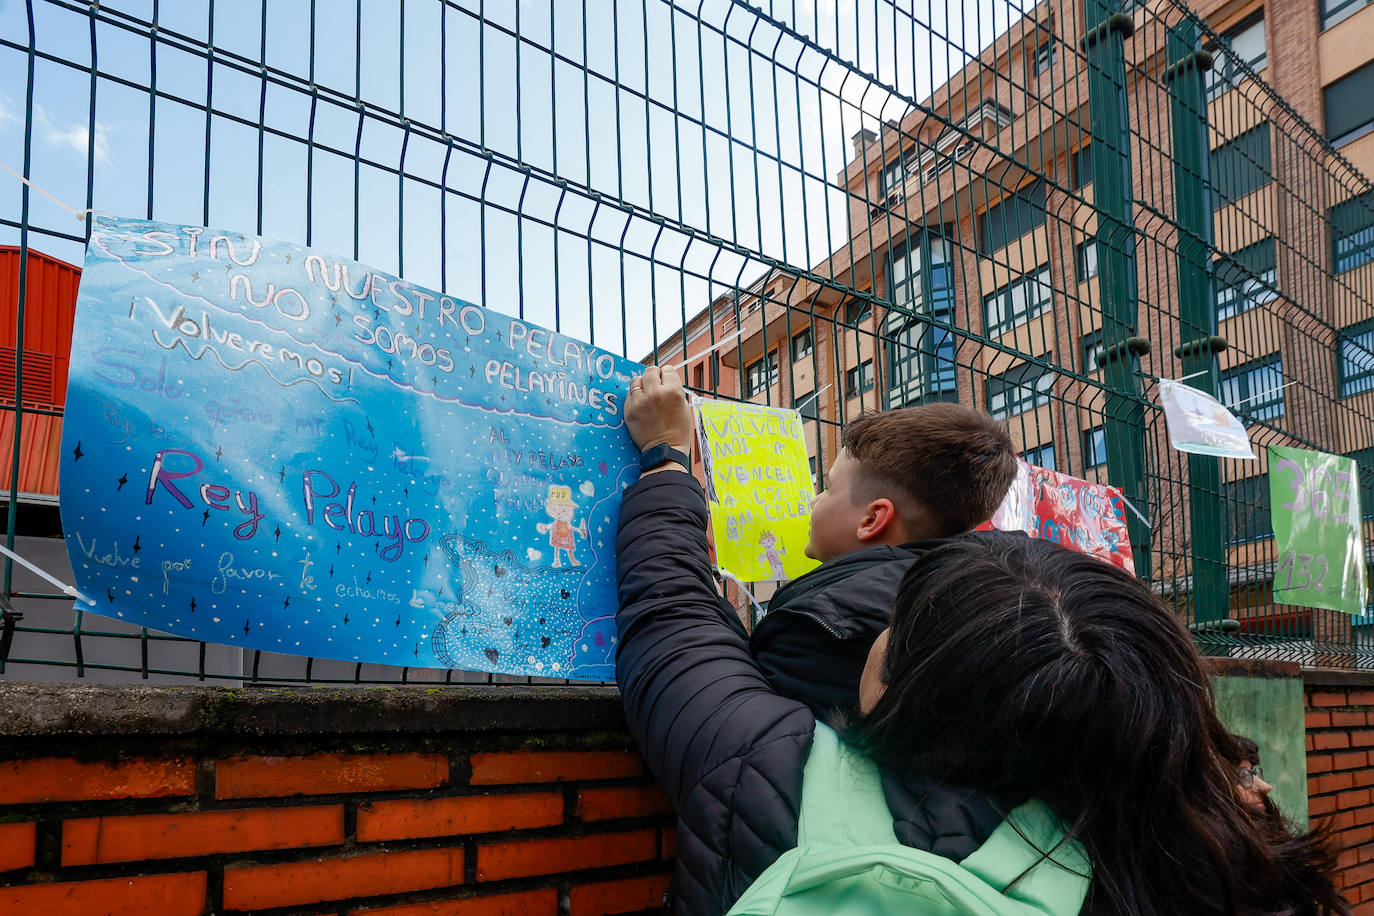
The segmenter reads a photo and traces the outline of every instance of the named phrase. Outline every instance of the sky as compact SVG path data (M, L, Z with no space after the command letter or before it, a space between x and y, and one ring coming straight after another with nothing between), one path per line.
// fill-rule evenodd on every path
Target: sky
M315 0L277 0L266 5L242 0L119 0L102 3L99 16L52 0L0 0L0 163L23 171L27 130L30 180L72 207L259 234L350 256L408 279L638 359L719 294L759 277L770 260L800 268L815 264L849 240L844 194L835 184L857 130L899 117L1021 15L1018 6L1001 0L912 4L906 0L864 3L588 0L584 3ZM82 246L49 233L83 234L81 225L57 205L31 193L27 219L32 247L78 263ZM18 242L22 186L0 172L0 245ZM162 39L153 51L147 29L155 14ZM29 46L35 49L29 106Z

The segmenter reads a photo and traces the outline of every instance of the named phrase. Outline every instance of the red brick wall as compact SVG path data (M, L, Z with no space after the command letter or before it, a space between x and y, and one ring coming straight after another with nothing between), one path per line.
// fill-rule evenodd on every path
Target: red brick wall
M1357 914L1374 914L1374 730L1374 675L1354 672L1305 671L1306 712L1309 813L1313 822L1331 820L1341 853L1342 885Z
M233 729L216 737L194 729L155 743L172 746L162 753L141 735L91 739L85 751L70 740L57 741L70 753L29 756L23 752L52 742L42 739L0 741L0 914L159 914L238 914L410 916L581 915L660 911L674 856L671 807L622 733L577 731L578 709L571 705L562 731L541 729L518 736L502 731L498 713L488 730L446 735L421 727L409 735L254 737Z

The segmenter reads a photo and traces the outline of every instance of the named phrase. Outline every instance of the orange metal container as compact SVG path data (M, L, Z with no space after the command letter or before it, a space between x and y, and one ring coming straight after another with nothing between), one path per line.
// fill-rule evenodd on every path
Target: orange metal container
M23 361L21 408L62 409L66 399L72 335L80 268L31 249L28 253L22 345ZM14 462L13 447L16 412L15 368L20 343L19 308L20 249L12 246L0 246L0 401L0 496L8 492ZM57 494L62 417L21 412L19 500L46 501Z

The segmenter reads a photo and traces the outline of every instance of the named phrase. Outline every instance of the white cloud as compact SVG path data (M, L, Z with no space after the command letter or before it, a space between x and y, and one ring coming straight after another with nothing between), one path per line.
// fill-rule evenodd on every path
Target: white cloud
M88 126L84 123L75 123L65 127L61 126L40 106L34 105L34 121L41 139L46 143L59 148L66 147L84 156L93 149L94 163L102 167L111 165L108 131L105 125L98 121L95 125L95 139L92 147Z
M10 98L3 93L0 93L0 129L6 128L9 124L18 122L18 117L16 113L14 104ZM2 6L2 0L0 0L0 6Z

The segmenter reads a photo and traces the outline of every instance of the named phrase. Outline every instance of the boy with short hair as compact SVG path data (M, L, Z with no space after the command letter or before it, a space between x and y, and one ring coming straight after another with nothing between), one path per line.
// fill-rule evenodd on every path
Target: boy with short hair
M812 500L811 536L805 552L823 565L780 588L749 638L749 650L777 692L806 703L818 717L857 708L859 681L871 644L888 625L897 588L913 560L944 538L965 533L992 516L1016 474L1017 456L1008 431L985 413L946 402L859 416L844 429L841 450L827 473L827 487ZM631 385L632 397L638 389L632 425L627 404L627 421L642 452L644 475L689 468L693 428L678 372L651 367ZM744 635L732 608L724 605L721 612ZM647 480L636 488L658 488ZM653 397L642 396L646 382Z
M1017 470L1017 455L1007 430L987 414L954 404L938 403L859 416L844 429L841 449L826 476L826 487L812 501L811 536L805 552L823 565L780 588L748 641L751 652L776 691L806 703L817 716L858 707L858 682L871 644L888 624L898 586L913 561L941 539L965 533L990 518L1009 488Z

